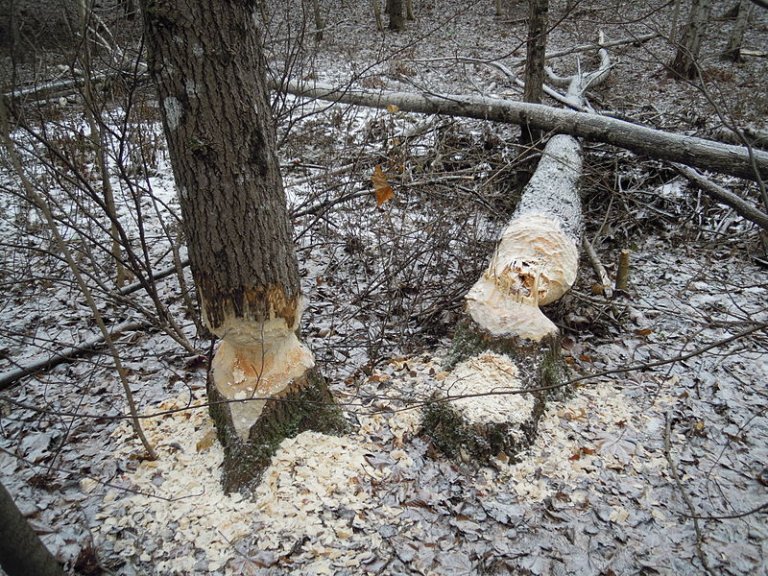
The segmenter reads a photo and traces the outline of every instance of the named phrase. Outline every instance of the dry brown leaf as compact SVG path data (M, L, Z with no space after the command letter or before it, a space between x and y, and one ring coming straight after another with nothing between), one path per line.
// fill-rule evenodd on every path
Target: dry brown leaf
M377 207L381 207L386 202L394 198L394 192L388 182L387 178L380 165L376 165L373 173L371 179L375 192Z
M202 452L206 450L212 446L216 438L216 434L215 430L209 430L202 439L199 440L196 444L196 448L197 452Z

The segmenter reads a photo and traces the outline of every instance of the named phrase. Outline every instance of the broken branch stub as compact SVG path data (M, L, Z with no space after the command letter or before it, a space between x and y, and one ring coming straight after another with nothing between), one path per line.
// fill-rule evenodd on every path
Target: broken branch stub
M582 222L578 185L582 165L580 145L573 137L557 135L550 139L537 169L524 191L519 205L503 234L487 269L466 296L468 314L477 325L495 338L519 338L540 341L546 336L557 334L557 327L540 311L539 306L555 302L572 286L576 278Z

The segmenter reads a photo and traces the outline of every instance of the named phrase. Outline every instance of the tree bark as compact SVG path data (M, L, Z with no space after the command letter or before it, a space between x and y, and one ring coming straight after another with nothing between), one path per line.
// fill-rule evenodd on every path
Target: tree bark
M469 457L482 463L498 457L514 459L519 451L532 441L548 396L548 388L557 386L560 375L558 328L538 307L556 301L573 285L577 273L583 223L579 193L579 182L582 170L582 151L579 142L571 136L558 134L548 140L536 170L524 190L521 199L496 248L487 269L466 295L466 318L458 330L453 353L463 360L447 380L448 388L434 392L434 401L425 410L424 425L438 447L450 456ZM580 105L585 105L584 94L590 85L603 80L611 68L606 50L601 49L601 66L596 72L572 76L567 97Z
M213 398L223 402L224 411L212 410L225 451L225 469L236 468L250 449L268 455L293 427L281 427L282 436L263 437L252 433L270 397L292 401L311 387L307 382L315 362L312 354L298 337L302 309L298 267L275 148L275 133L268 100L256 5L248 2L211 3L206 0L159 2L145 0L142 5L147 38L150 72L157 85L168 148L179 195L192 273L196 283L204 324L221 340L212 363L208 388ZM259 467L249 467L229 489L246 489L259 477ZM321 389L325 382L312 376Z
M378 31L383 31L384 29L381 12L381 7L380 0L372 0L373 11Z
M396 104L402 111L429 114L441 114L521 125L525 125L614 145L648 157L670 161L751 180L768 178L768 152L731 145L692 136L664 132L598 114L565 110L552 107L471 95L455 95L397 92L371 92L340 89L325 85L290 82L283 88L294 95L385 109L390 104Z
M548 19L549 0L528 0L529 9L528 26L528 34L526 42L526 52L524 102L540 104L543 96L544 74ZM541 139L542 134L540 129L533 129L528 125L521 125L521 144L528 147Z
M14 502L4 485L0 484L0 565L8 576L63 576L64 572L61 566L44 545Z
M405 28L405 19L403 13L403 0L388 0L389 24L389 29L395 31L403 31Z
M319 0L312 0L312 5L316 31L315 32L315 40L319 42L323 39L324 26L324 22L322 18Z
M738 10L732 31L729 37L727 45L723 53L723 57L731 60L737 62L741 60L741 51L744 38L749 22L752 5L748 0L740 0L737 6Z
M684 78L694 78L698 71L698 62L702 39L711 10L711 0L692 0L688 20L683 29L679 45L674 59L670 66L675 73Z

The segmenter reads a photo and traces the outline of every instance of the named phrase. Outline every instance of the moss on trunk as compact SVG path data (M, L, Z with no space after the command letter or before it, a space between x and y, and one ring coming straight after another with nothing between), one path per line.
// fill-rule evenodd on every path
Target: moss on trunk
M339 434L345 431L347 426L338 407L334 403L325 378L316 369L310 369L301 380L296 382L280 397L269 399L256 423L251 427L247 442L242 441L236 432L228 407L228 403L212 384L209 377L208 392L210 403L210 412L216 428L218 437L224 448L225 454L222 473L222 486L227 493L237 491L247 494L252 492L258 484L272 457L283 440L309 430L330 434Z
M460 364L479 358L487 352L492 352L508 360L517 367L518 380L510 386L515 390L503 391L493 397L501 412L520 402L522 396L529 395L534 399L526 416L515 421L494 422L489 419L480 419L469 411L455 399L451 399L449 391L437 391L425 408L422 423L424 432L430 437L436 447L448 457L482 465L487 464L494 458L506 456L512 461L535 440L538 422L549 399L562 397L569 390L561 385L567 379L567 368L561 357L558 338L550 337L539 343L515 338L508 339L491 336L468 318L458 324L449 358L449 368L455 371ZM530 391L522 393L518 390Z

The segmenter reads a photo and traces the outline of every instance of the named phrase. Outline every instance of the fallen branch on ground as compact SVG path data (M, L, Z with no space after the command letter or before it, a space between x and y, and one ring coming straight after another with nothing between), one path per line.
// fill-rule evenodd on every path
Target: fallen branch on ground
M768 214L761 211L737 195L713 182L689 167L673 163L672 166L682 175L694 184L705 193L713 198L717 201L729 206L738 214L744 218L756 224L768 232Z
M752 180L757 178L756 169L762 178L768 178L768 152L740 147L692 136L670 133L596 114L571 111L547 106L472 95L456 95L398 92L376 92L338 89L328 85L292 81L281 88L297 96L384 109L393 104L407 112L430 114L440 114L521 125L528 125L532 127L606 143L650 157L670 161Z
M76 346L69 347L57 352L46 358L39 359L0 374L0 391L10 388L20 379L63 363L72 361L87 354L101 350L106 344L103 335L98 335ZM143 330L152 325L147 321L132 321L119 324L110 330L109 335L114 340L121 334L126 332Z

